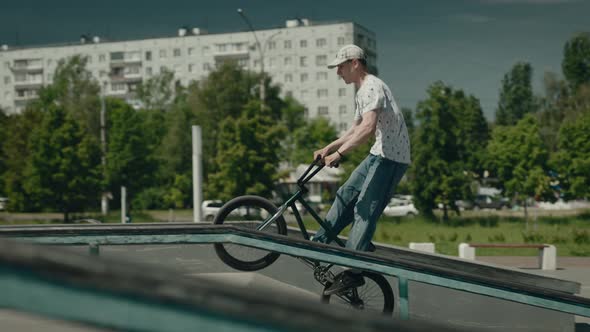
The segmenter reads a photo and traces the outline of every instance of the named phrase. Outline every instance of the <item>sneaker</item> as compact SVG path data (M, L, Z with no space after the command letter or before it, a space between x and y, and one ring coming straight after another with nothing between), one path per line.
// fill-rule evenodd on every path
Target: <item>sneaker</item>
M365 283L363 276L359 273L353 273L347 270L348 271L344 271L336 276L334 283L324 290L323 295L332 295L346 290L364 285Z

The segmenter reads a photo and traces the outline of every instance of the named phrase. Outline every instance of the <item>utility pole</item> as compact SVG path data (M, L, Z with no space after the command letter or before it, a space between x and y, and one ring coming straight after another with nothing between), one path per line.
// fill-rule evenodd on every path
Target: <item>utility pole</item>
M242 18L245 22L255 38L256 44L260 54L260 63L261 67L260 74L260 90L259 88L260 96L261 110L263 110L265 105L265 90L264 67L264 52L261 44L249 19L247 17L242 9L238 7L237 12Z
M106 140L106 112L105 99L106 81L100 84L101 95L100 96L101 109L100 114L100 128L101 150L101 164L102 168L103 180L106 180L107 175L106 156L107 151ZM109 209L109 194L106 189L102 192L101 199L101 211L103 216L107 216Z

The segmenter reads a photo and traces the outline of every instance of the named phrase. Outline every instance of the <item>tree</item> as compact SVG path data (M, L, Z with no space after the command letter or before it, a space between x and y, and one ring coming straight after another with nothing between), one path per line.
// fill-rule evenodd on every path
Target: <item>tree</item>
M532 115L527 115L514 126L498 126L494 128L490 142L487 149L488 155L488 168L494 176L498 178L503 187L505 194L520 199L525 205L525 217L529 218L526 201L530 197L543 198L550 197L549 180L547 173L547 164L548 152L540 136L537 119Z
M580 33L577 34L567 41L564 47L564 57L562 63L562 69L571 89L575 92L581 85L590 84L590 33Z
M454 92L452 99L452 109L457 120L456 133L458 154L459 153L458 159L464 163L465 170L471 173L475 178L479 178L483 174L484 170L483 164L485 157L485 151L490 135L488 124L484 116L479 100L472 96L466 96L463 91L459 90Z
M590 111L577 119L568 121L563 124L559 132L558 151L552 158L552 165L555 165L558 172L560 181L565 191L566 198L588 198L590 195Z
M0 143L2 150L6 169L3 176L4 184L4 191L9 199L11 209L15 211L32 211L39 208L35 206L34 201L24 189L24 184L26 177L23 172L34 147L29 145L31 134L39 124L43 115L42 111L33 107L28 107L21 113L10 116L7 120L5 135L5 139Z
M52 104L57 104L72 115L88 132L98 139L100 134L100 118L99 120L100 101L99 97L100 89L98 83L93 77L91 72L86 69L87 63L87 57L77 56L60 60L54 74L53 83L41 89L39 93L38 107L43 109Z
M444 220L448 219L447 208L451 207L458 212L454 202L462 197L468 188L469 181L464 172L464 166L460 158L460 143L457 135L459 131L458 126L457 112L453 110L455 101L453 97L454 93L452 89L441 82L435 82L428 90L428 99L419 103L417 109L417 118L421 124L416 129L413 139L413 164L409 171L412 179L411 190L418 209L427 216L433 217L433 210L440 202L444 208Z
M160 73L149 79L138 86L136 94L143 107L148 110L156 110L165 111L172 105L175 96L174 91L174 72L162 66Z
M91 136L74 120L72 115L64 110L61 106L56 105L49 108L44 114L40 126L36 128L32 134L30 142L31 154L24 171L25 179L23 185L26 192L43 208L50 208L63 213L66 224L72 212L80 212L92 206L96 206L100 191L100 148L95 138Z
M312 120L295 130L292 134L294 144L289 160L293 166L301 164L310 164L313 160L313 152L325 146L337 138L337 134L336 129L332 126L328 120L322 117L319 117Z
M4 174L7 168L6 161L6 157L4 151L0 145L0 196L4 196ZM8 117L1 108L0 110L0 142L5 142L6 138L6 134L8 130Z
M532 69L531 64L520 62L513 66L509 73L505 74L500 92L500 98L496 115L496 124L501 125L512 125L519 121L526 114L537 111L533 94L531 81L532 77Z
M145 128L145 123L144 119L140 113L127 104L119 100L109 99L108 132L107 172L107 186L115 197L119 197L120 187L125 186L130 195L136 194L145 188L151 185L157 169L157 167Z
M412 109L406 107L402 107L401 111L402 111L406 125L408 132L410 136L410 138L413 134L415 126L414 119L414 115Z
M208 180L205 189L210 196L225 200L244 194L270 195L277 177L279 145L280 140L284 133L281 127L277 127L269 108L262 110L258 101L251 101L245 107L241 115L237 119L227 118L221 122L220 135L217 146L218 152L216 156L217 170L208 176Z

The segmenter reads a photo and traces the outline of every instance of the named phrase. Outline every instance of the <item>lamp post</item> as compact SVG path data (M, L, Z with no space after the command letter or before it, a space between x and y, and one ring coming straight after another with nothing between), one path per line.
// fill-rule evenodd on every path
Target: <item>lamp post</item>
M265 102L265 91L264 68L264 52L261 44L249 19L247 17L242 9L238 7L237 12L242 18L245 22L255 38L256 44L260 54L260 61L261 67L260 74L261 72L260 83L260 94L261 110L265 109L264 108Z
M100 112L100 128L101 150L102 153L101 158L101 163L102 169L103 179L106 179L106 175L107 171L106 166L106 115L105 96L105 92L107 83L105 80L100 86L101 93L100 98L101 109ZM108 191L104 190L101 196L101 209L102 215L107 216L109 207L108 202L109 196Z

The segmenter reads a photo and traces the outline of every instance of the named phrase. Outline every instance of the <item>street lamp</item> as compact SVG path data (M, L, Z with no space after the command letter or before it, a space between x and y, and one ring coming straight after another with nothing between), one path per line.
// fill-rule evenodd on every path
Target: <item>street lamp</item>
M265 109L264 108L265 102L265 91L264 68L264 52L261 44L249 19L247 17L241 8L238 8L237 11L242 18L248 26L250 30L254 36L256 43L258 49L260 53L261 74L260 81L260 94L261 110Z

